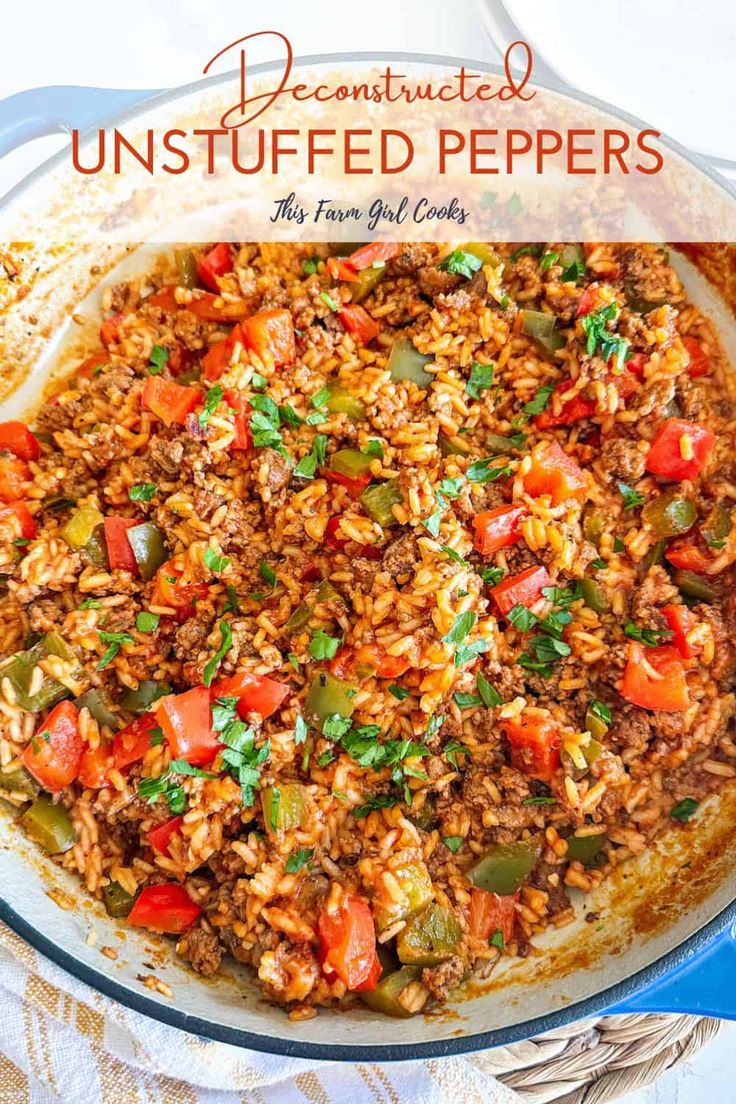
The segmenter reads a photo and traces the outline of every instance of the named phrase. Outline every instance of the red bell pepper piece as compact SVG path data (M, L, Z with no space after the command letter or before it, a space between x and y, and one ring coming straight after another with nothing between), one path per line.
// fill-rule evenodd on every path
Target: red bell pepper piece
M36 732L24 751L23 760L26 767L44 789L53 792L60 791L72 783L77 776L80 762L85 746L79 731L78 711L70 701L63 701L54 708L45 721L40 723Z
M127 530L138 524L135 519L116 517L106 517L103 523L105 540L110 568L114 570L124 570L138 576L138 566L131 546L127 536Z
M141 397L142 405L153 413L168 426L175 424L183 425L188 414L194 410L202 399L200 389L180 385L178 383L155 376L148 376Z
M186 348L180 345L176 345L170 351L166 365L170 373L175 377L181 375L189 369L197 358L197 354L192 350Z
M501 932L504 944L510 941L513 937L516 919L515 903L519 896L518 890L515 894L502 896L490 891L474 888L471 892L469 915L469 933L474 939L487 940L497 931Z
M251 409L246 397L239 392L231 391L225 391L224 397L229 407L234 411L233 420L235 432L235 436L230 445L230 449L236 451L249 451L252 446L252 436L250 428L249 417Z
M96 748L87 748L82 755L79 765L77 779L85 787L91 789L100 789L110 785L108 773L114 766L114 755L110 744L101 744Z
M557 726L552 720L522 713L517 720L508 720L503 724L510 745L512 765L527 776L548 782L560 765L560 736Z
M112 750L115 769L122 770L134 763L140 762L150 747L152 734L159 726L157 717L152 711L141 715L114 735Z
M238 699L238 711L243 718L253 711L259 714L265 719L276 712L283 701L290 692L289 686L270 678L241 671L234 675L220 681L211 688L212 698L233 697Z
M376 938L370 905L364 897L349 896L336 912L321 911L318 918L319 956L322 969L327 977L337 976L350 991L374 990L382 972L376 949Z
M87 379L91 379L97 372L100 369L109 363L109 359L106 353L101 352L94 354L87 358L77 367L76 372L77 377Z
M143 303L153 305L168 313L172 313L178 310L179 306L175 295L176 285L166 285L158 291L147 297Z
M695 641L690 641L688 637L700 622L688 607L681 605L670 605L662 608L662 612L673 635L672 642L684 659L692 659L702 651L702 647Z
M0 422L0 451L8 451L23 460L36 460L40 453L39 442L25 423L17 421Z
M243 330L247 346L252 350L264 361L270 356L276 367L291 363L296 359L296 350L293 320L290 311L283 309L270 309L258 312L244 323Z
M524 477L524 486L527 493L534 497L546 494L550 495L553 505L557 505L571 498L584 499L587 484L583 472L575 460L565 453L557 442L543 441L535 448L531 457L531 468Z
M18 501L0 509L0 532L7 531L9 540L21 539L30 540L35 537L37 530L37 525L33 516L24 502Z
M301 581L306 582L314 582L322 580L322 574L320 568L314 563L310 561L301 573Z
M202 685L181 694L164 698L157 704L155 712L174 759L183 759L195 766L205 766L212 762L221 745L212 727L212 717L210 703L210 690Z
M481 512L474 517L473 526L475 531L474 546L481 555L488 556L505 547L513 545L520 537L520 523L528 512L525 507L508 505Z
M592 312L596 307L598 300L598 292L596 287L588 287L583 292L578 304L575 315L576 319L582 317Z
M565 394L571 388L571 381L566 380L556 386L547 407L541 414L534 416L533 421L537 429L545 429L572 424L583 419L592 417L597 412L597 402L578 393L562 404L560 411L555 413L555 395ZM637 388L635 374L627 370L632 361L628 361L625 371L617 375L609 373L605 380L606 383L613 383L622 399L629 397Z
M0 455L0 502L11 503L22 499L25 495L25 486L31 479L31 473L25 461L13 455Z
M545 567L540 565L531 567L513 576L508 577L492 588L491 592L501 613L505 615L518 604L530 608L542 596L542 589L551 585L551 580Z
M357 271L370 267L377 262L391 260L401 252L401 244L385 242L371 242L360 247L347 257L346 263Z
M192 900L185 888L177 883L164 883L144 887L140 892L128 916L128 922L135 926L140 926L156 932L171 934L182 934L192 926L202 912L202 908Z
M175 610L174 616L181 621L188 619L194 613L196 601L207 596L209 588L207 583L195 584L180 584L183 570L175 557L162 565L156 573L153 590L151 605Z
M665 557L673 566L679 569L692 571L701 574L706 574L712 561L709 556L700 549L693 541L683 538L673 542L665 549Z
M715 444L716 439L713 433L701 426L678 418L671 418L664 422L652 441L646 460L646 470L664 480L673 481L692 480L696 478L708 460Z
M626 369L639 379L643 378L645 367L649 359L643 352L636 352L627 360L625 365Z
M346 330L362 344L368 344L380 334L380 326L362 306L352 304L345 306L337 312L339 317Z
M325 530L325 543L326 547L334 551L338 551L344 548L348 542L343 538L337 536L337 530L340 523L341 517L338 515L330 518L327 523Z
M644 647L636 641L631 641L620 693L626 700L642 708L667 712L674 712L686 709L690 703L685 671L680 654L676 648L670 645L653 648Z
M703 350L699 342L691 336L684 336L682 342L690 356L690 362L687 370L688 374L692 378L697 378L710 374L710 360Z
M326 479L329 483L342 486L346 488L353 499L357 500L365 489L371 482L372 476L369 472L353 477L348 476L342 473L328 468L320 469L321 476Z
M344 260L336 257L329 257L326 262L327 271L334 280L346 282L355 282L359 279L356 269Z
M355 662L372 668L379 678L396 678L404 674L410 667L409 661L403 656L392 656L378 644L369 644L358 647L355 653Z
M169 846L172 838L180 829L183 822L183 816L176 816L149 830L148 835L148 841L153 848L160 853L169 856Z
M100 338L103 344L107 347L114 343L118 342L120 338L120 324L124 316L122 313L117 313L103 321L100 330Z
M208 351L202 359L203 373L204 378L209 384L219 379L229 366L236 343L245 344L245 339L241 325L237 323L227 338L210 346Z
M201 258L197 261L197 271L201 282L213 292L218 293L219 289L218 278L232 271L233 263L230 245L224 242L217 244Z

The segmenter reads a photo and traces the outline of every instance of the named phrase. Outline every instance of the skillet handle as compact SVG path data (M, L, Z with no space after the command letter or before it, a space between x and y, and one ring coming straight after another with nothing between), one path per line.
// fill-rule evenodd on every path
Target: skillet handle
M158 90L111 89L75 86L48 86L21 91L0 101L0 157L5 156L20 145L39 137L57 133L69 132L74 129L84 132L97 125L156 95Z
M669 1013L692 1014L736 1021L736 926L729 926L704 950L689 957L659 980L635 994L620 1004L606 1010L606 1014L639 1013Z

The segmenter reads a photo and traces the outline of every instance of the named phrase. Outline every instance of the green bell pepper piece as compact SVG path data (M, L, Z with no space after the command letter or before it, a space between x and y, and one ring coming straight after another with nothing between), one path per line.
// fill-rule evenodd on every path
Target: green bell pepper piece
M667 538L687 532L695 523L697 516L697 507L694 500L681 495L677 489L673 488L660 495L643 507L642 514L643 520L649 524L658 540Z
M701 533L708 546L718 546L729 536L731 528L731 513L719 502L712 509L700 528Z
M345 413L352 421L365 421L366 412L364 403L338 384L333 383L328 385L330 395L326 404L328 411L333 414Z
M592 544L597 548L605 528L605 521L602 513L596 510L586 512L583 521L583 533L585 540Z
M656 299L648 299L642 296L638 293L636 285L634 281L630 279L624 279L624 293L628 308L640 314L645 314L666 304L667 300L662 298Z
M193 252L187 249L174 249L174 255L178 278L178 285L190 289L195 289L198 285L198 274L196 262Z
M440 435L438 441L441 454L445 456L455 455L470 456L471 450L461 436L455 436L451 438Z
M158 682L151 680L143 680L136 689L129 689L124 693L120 704L124 709L137 714L147 712L156 700L171 693L172 689L168 682Z
M467 872L470 881L478 888L502 895L513 894L519 889L525 878L537 862L541 849L541 844L533 840L512 843L497 844Z
M706 602L713 602L719 594L718 589L709 583L703 576L688 570L677 570L673 576L673 582L683 595Z
M609 603L603 587L599 583L592 579L588 578L581 579L581 592L586 606L599 613L604 612L609 608Z
M322 725L327 717L337 714L343 717L351 717L355 709L354 698L358 688L351 685L325 671L320 671L317 675L311 685L306 700L306 712L308 717L316 722L321 730Z
M425 864L418 862L409 862L391 871L402 892L402 899L391 903L390 907L375 908L374 915L377 928L382 931L399 919L406 919L414 912L423 908L432 900L433 892L431 879Z
M400 961L405 964L427 967L436 965L452 956L457 950L462 938L462 927L454 913L435 902L431 902L425 908L411 916L397 938L397 951Z
M98 525L94 530L88 541L84 547L85 554L93 566L102 569L109 569L109 562L104 534L104 525Z
M433 830L437 826L438 822L436 811L436 802L433 794L427 792L423 805L416 813L412 812L408 818L419 830L428 832Z
M410 1018L414 1013L401 1004L401 996L409 985L421 981L421 967L415 966L403 966L403 967L381 979L374 990L360 993L362 1000L374 1011L397 1018Z
M503 436L490 433L484 438L487 451L493 455L506 455L517 454L521 451L517 444Z
M275 787L266 787L261 790L261 800L264 823L267 832L272 835L298 828L301 824L306 811L306 801L304 789L301 785L294 783L290 783Z
M581 837L573 835L567 838L568 849L567 855L570 860L576 861L588 866L600 853L606 842L606 834L602 834Z
M664 560L665 542L661 540L652 546L640 562L639 567L639 573L644 576L649 570L653 566L662 564Z
M347 448L338 450L332 455L329 466L332 470L349 478L354 479L368 473L373 459L356 449Z
M500 259L489 243L479 242L470 242L457 247L458 251L470 253L481 261L482 265L489 265L496 268L500 263Z
M603 740L608 731L608 726L604 720L595 714L589 706L586 711L585 720L585 730L589 732L592 738L591 742Z
M127 530L127 536L137 563L141 577L145 581L149 581L168 558L168 553L161 530L151 523L146 522Z
M8 677L15 692L18 703L23 709L37 713L71 695L66 686L44 673L40 687L31 695L30 688L33 673L40 661L51 656L58 656L71 664L70 673L73 679L81 678L84 671L75 652L58 633L54 632L47 635L31 648L17 654L0 665L0 677Z
M60 534L62 538L73 551L80 551L84 549L90 540L96 528L103 523L103 515L95 506L88 504L81 507L74 513L61 530Z
M393 343L387 366L394 381L407 380L413 382L421 389L428 389L434 376L425 370L425 365L433 361L433 356L421 354L415 347L412 341L405 339L399 339Z
M397 479L387 481L370 486L362 493L359 500L367 514L383 528L387 528L397 524L392 509L393 504L401 504L403 500Z
M384 277L386 273L386 264L377 266L371 266L361 270L357 274L358 278L357 281L351 281L349 285L353 303L361 303L375 288Z
M36 797L40 790L40 786L30 773L22 765L11 769L0 769L0 791L21 793L30 798Z
M53 802L51 798L45 795L38 796L20 820L28 836L48 854L61 854L69 850L75 843L75 832L68 813L64 806Z
M312 612L312 607L306 602L302 602L294 611L287 620L284 627L288 633L293 633L306 627L310 620Z
M132 895L126 890L116 881L112 881L103 888L103 896L105 908L109 916L113 918L122 918L127 917L131 910L135 901L135 895Z
M565 346L566 341L563 335L556 330L556 316L545 312L530 310L522 310L522 329L525 334L533 338L547 351L553 352Z
M118 716L112 711L112 704L108 695L104 689L91 688L75 700L75 704L78 709L86 707L93 718L98 724L115 730L121 726Z

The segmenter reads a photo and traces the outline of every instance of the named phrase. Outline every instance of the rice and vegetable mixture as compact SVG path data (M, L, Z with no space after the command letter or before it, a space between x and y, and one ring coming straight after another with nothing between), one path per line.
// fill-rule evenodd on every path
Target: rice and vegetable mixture
M702 799L736 774L733 678L736 664L734 395L712 326L689 303L662 247L650 245L363 245L346 255L326 245L220 244L175 254L177 271L107 288L99 346L43 405L32 432L18 421L0 425L0 568L4 577L0 783L30 835L124 923L176 935L178 951L202 974L214 974L227 953L252 966L266 995L299 1020L323 1006L364 1001L376 1011L405 1017L444 1000L467 976L488 974L503 955L533 955L535 934L573 919L569 890L589 890L669 824L690 820Z

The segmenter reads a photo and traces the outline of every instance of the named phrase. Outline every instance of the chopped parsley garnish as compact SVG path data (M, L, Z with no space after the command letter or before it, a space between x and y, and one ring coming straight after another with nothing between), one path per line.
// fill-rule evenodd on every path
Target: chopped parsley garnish
M139 782L137 791L138 795L149 804L153 804L160 796L165 797L172 812L176 815L183 813L186 805L186 795L181 784L176 780L180 776L188 776L206 779L211 779L218 776L193 766L182 759L172 760L167 770L158 776L143 779Z
M503 951L504 945L504 939L502 931L500 929L496 929L488 940L489 945Z
M524 806L530 806L553 805L557 803L556 798L549 796L532 796L522 800L521 804Z
M465 391L473 399L479 400L482 391L486 390L492 386L494 377L494 364L483 365L477 362L473 362L469 378L466 383Z
M374 458L383 458L384 454L383 446L380 440L374 439L370 439L363 450L365 455Z
M158 629L160 621L160 616L156 614L146 611L141 611L137 614L136 621L136 629L141 632L146 633L150 633L154 632Z
M613 551L616 553L621 553L625 551L625 544L620 538L616 537L613 544Z
M438 489L441 495L451 499L455 499L459 497L462 492L463 477L444 478L438 486Z
M467 756L471 755L470 749L460 742L452 740L445 747L443 751L445 758L453 765L456 770L460 769L457 758L460 754Z
M345 717L340 714L336 713L328 716L324 719L322 726L323 735L330 739L338 740L350 730L351 726L351 722L349 717Z
M682 823L685 823L690 820L698 808L700 803L696 800L688 797L684 799L672 808L670 812L670 817Z
M508 613L508 619L520 632L525 633L530 631L537 624L537 617L527 608L520 604L516 604Z
M330 392L327 387L323 387L313 394L310 400L312 406L316 409L325 406L330 397Z
M133 638L128 632L107 632L103 630L98 630L98 634L101 642L108 645L107 649L100 660L97 666L97 670L103 670L118 655L120 648L123 644L131 644L135 643Z
M430 516L421 522L433 538L437 539L439 535L442 520L442 516L447 504L445 499L438 493L435 494L436 505L434 510Z
M476 614L471 611L467 611L458 616L450 629L442 638L445 643L454 644L458 644L462 642L475 625L477 619Z
M221 732L237 719L237 713L238 697L218 697L212 705L212 726L214 731Z
M474 254L464 250L454 250L441 260L437 267L454 275L458 275L470 279L482 266L482 260Z
M380 809L392 807L400 803L401 799L400 795L383 794L371 795L364 804L355 809L353 815L358 819L362 819L368 816L372 812Z
M314 849L301 848L286 859L284 870L288 873L298 873L313 857L314 853Z
M254 371L251 378L251 385L254 390L259 391L264 391L268 385L268 380L258 372Z
M30 538L17 538L13 540L13 546L17 548L24 547L30 544ZM713 547L712 543L710 546ZM725 543L724 541L720 543Z
M586 271L586 265L584 260L576 259L565 267L564 266L561 278L563 282L573 282L577 284Z
M505 574L504 569L496 566L490 566L483 569L481 573L481 578L484 583L493 586L497 585L503 578Z
M482 704L481 698L476 695L460 692L458 692L453 695L453 699L460 709L465 709L474 707L478 705Z
M268 760L270 753L270 741L266 741L260 748L255 747L255 731L240 720L234 720L221 732L220 739L226 746L225 750L220 752L225 768L240 785L242 802L245 807L252 807L255 799L255 790L260 782L260 768Z
M168 350L159 344L153 346L150 356L148 370L150 375L158 375L168 362L170 354Z
M629 345L628 339L612 334L606 327L607 322L615 322L619 313L617 304L613 301L582 317L582 325L586 338L586 353L591 356L597 352L606 363L615 357L615 368L620 371L623 367Z
M308 649L311 656L317 660L333 659L341 643L341 637L330 637L321 627L313 636L309 644Z
M96 610L102 608L102 602L97 599L91 598L87 598L79 605L78 610L94 609Z
M542 587L542 594L550 603L562 609L566 609L581 597L581 590L579 581L576 581L567 587L562 588L553 586Z
M524 414L527 418L541 414L547 407L552 393L554 390L554 385L546 385L539 388L532 399L525 404L522 409Z
M425 739L428 740L438 732L444 723L445 717L442 715L435 714L428 721L425 732Z
M525 255L530 255L536 257L540 257L542 253L543 249L542 243L529 243L517 249L510 254L510 259L513 264L515 262L521 257Z
M340 305L328 292L324 290L320 292L320 297L325 304L331 311L335 312L340 309Z
M204 400L204 406L198 417L199 424L204 427L208 424L212 416L223 398L223 389L218 383L205 393Z
M328 440L327 436L320 434L315 436L310 452L299 461L294 469L294 475L306 479L313 479L318 468L324 465L326 457L326 451Z
M524 653L519 657L519 664L529 670L539 672L545 679L551 676L551 665L560 659L571 654L571 648L567 643L552 636L544 635L533 637L529 642L529 647L532 654Z
M310 275L314 274L318 271L318 267L320 262L320 257L314 256L303 261L302 267L305 274Z
M589 565L596 570L603 570L608 567L608 563L601 558L597 558L590 562L592 563Z
M631 510L641 505L645 500L645 496L628 485L622 482L618 482L617 487L623 498L624 510Z
M297 657L294 653L288 653L287 658L293 669L298 673L300 669L300 665L299 661Z
M629 621L624 626L624 634L629 638L641 642L647 647L657 647L663 640L668 639L674 634L669 630L657 630L637 627L633 622Z
M264 394L254 394L249 399L250 405L254 412L251 416L250 425L254 447L259 448L270 447L285 454L280 431L281 415L278 407L274 401Z
M306 742L308 731L308 727L302 715L300 713L296 718L294 730L294 742L297 746Z
M482 484L494 481L500 478L506 478L511 475L511 468L507 465L495 467L489 467L495 459L491 457L472 462L467 469L466 474L469 481L473 483L480 483Z
M552 265L556 263L559 259L559 253L552 251L545 253L542 257L539 264L539 269L540 273L546 273Z
M404 701L409 695L410 691L407 689L397 684L392 684L389 688L389 693L399 701Z
M238 613L240 608L239 603L238 596L236 591L232 584L227 584L226 589L227 597L227 601L223 608L223 613L227 612Z
M476 676L476 688L483 704L488 708L496 708L502 701L501 697L496 690L486 678L480 670Z
M601 720L607 725L612 724L612 712L609 706L597 699L591 702L589 706L590 712Z
M205 565L211 573L218 574L224 572L230 564L230 558L223 556L210 546L205 549L203 560Z
M442 838L443 843L454 855L458 852L464 841L464 836L447 836Z
M232 645L232 630L229 622L224 619L219 622L219 629L221 637L221 645L205 666L203 674L203 683L207 688L211 685L217 670L223 658L226 656Z
M144 483L131 486L128 493L130 501L137 501L148 502L153 498L157 490L156 484L152 483Z
M293 427L299 427L302 423L302 419L289 403L284 403L278 410L282 422Z
M259 574L270 587L275 587L277 583L277 576L266 560L261 560L259 567Z
M446 545L441 545L441 551L451 560L463 566L467 566L467 561L452 548Z

